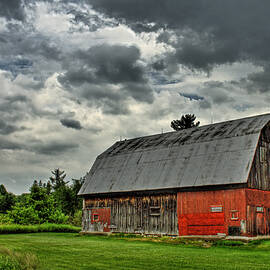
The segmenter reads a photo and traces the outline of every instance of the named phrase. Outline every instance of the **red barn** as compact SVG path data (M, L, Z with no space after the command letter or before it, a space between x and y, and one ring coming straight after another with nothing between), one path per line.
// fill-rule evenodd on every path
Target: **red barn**
M257 116L161 134L131 139L117 142L97 157L79 193L84 198L83 211L83 231L119 232L173 235L215 235L220 233L228 235L242 235L249 236L270 234L270 168L269 164L270 120L270 114Z

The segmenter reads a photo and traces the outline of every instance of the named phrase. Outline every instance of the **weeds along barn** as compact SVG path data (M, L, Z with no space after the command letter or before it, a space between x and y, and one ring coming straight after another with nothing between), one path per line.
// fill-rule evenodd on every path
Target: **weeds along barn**
M161 134L131 139L117 142L97 157L79 193L84 198L82 231L117 232L154 234L177 235L215 235L219 233L230 235L244 235L249 236L270 234L270 168L269 164L270 120L270 114L257 116Z

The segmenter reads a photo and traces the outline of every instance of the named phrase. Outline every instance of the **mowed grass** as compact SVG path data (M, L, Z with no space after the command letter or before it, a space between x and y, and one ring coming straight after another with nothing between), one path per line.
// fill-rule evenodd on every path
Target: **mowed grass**
M181 244L164 243L144 241L132 239L119 239L114 237L98 236L80 236L75 233L31 233L29 234L14 234L0 235L0 245L18 252L30 252L36 254L39 260L40 269L73 269L77 270L82 269L142 269L146 270L151 269L270 269L270 241L265 241L258 245L253 246L225 247L213 246L208 248L192 246Z

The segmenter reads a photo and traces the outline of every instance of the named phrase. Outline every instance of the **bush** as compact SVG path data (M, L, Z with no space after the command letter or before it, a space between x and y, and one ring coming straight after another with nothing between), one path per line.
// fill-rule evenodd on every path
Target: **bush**
M0 212L0 224L12 224L13 222L13 220L8 216L10 215L5 214L1 214Z
M75 226L81 226L82 222L82 210L77 210L74 214L74 216L72 217L70 217L69 223Z
M26 207L18 203L11 209L13 210L9 211L8 212L8 218L14 223L23 225L32 224L36 224L40 223L40 218L39 220L38 212L34 210L35 209L31 206Z
M58 209L57 209L52 213L50 214L48 218L48 222L59 224L63 224L66 223L69 217L67 216L62 212Z
M29 233L48 232L80 232L81 228L79 227L69 225L65 224L61 224L43 223L45 224L35 225L20 225L16 224L4 225L0 225L0 234L4 234L21 233Z

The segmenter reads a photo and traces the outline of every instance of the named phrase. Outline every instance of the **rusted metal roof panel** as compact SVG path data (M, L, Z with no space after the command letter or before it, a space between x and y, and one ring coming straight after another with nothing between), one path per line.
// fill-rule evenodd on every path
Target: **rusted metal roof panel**
M86 176L86 180L79 193L80 194L96 194L100 193L151 190L173 188L193 187L211 185L246 183L261 130L270 120L270 114L264 115L193 128L185 130L132 139L116 143L98 157L90 171Z

